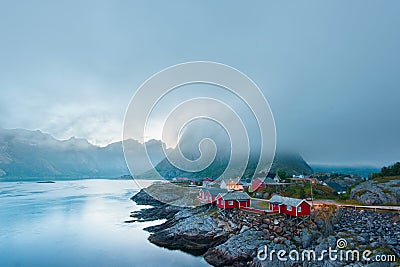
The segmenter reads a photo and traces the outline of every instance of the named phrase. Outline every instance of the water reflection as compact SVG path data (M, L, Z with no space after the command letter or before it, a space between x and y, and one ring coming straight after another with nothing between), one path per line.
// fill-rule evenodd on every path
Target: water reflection
M0 182L0 258L1 266L127 266L210 266L200 257L195 257L179 251L172 251L157 247L147 241L148 233L142 230L145 227L156 224L157 222L125 224L124 220L128 219L130 211L141 208L128 199L138 190L132 180L78 180L74 181L62 181L54 183L14 182Z

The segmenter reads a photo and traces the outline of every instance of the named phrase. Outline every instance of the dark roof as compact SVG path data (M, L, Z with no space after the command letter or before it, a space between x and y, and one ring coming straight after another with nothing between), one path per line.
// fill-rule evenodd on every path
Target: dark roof
M326 182L326 184L330 187L336 191L334 192L341 192L346 191L346 188L341 186L342 185L337 184L339 183L328 181L330 182Z
M276 181L268 177L269 178L266 178L263 182L265 183L263 184L276 183Z
M268 173L267 178L273 178L271 179L275 178L276 174L277 173Z
M296 207L302 203L304 201L308 203L309 204L308 202L303 199L299 199L286 197L283 197L279 195L273 195L269 201L271 203L278 204L282 204L288 206L292 206Z
M274 180L268 177L269 178L258 178L254 179L257 180L257 179L261 181L262 183L267 184L274 184L278 183Z
M247 193L243 192L233 191L235 192L229 192L221 194L223 200L246 200L250 199L249 195Z
M209 191L207 192L209 192L211 196L217 196L220 192L221 194L229 192L225 189L217 188L208 188L203 190L205 192Z

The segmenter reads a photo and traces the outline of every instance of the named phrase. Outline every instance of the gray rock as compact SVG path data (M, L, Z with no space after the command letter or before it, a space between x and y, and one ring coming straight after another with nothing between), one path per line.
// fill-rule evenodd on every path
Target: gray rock
M245 225L241 228L240 233L242 233L248 230L249 229L251 228Z
M329 247L334 248L335 248L337 244L335 243L337 242L335 237L333 236L329 236L327 240L328 244Z
M323 242L319 244L315 247L315 251L316 255L322 255L322 251L324 250L328 250L329 246L328 242ZM324 259L327 259L328 258L328 254L324 254ZM334 248L333 246L332 248Z
M227 239L230 233L227 224L223 227L219 227L216 221L210 215L206 215L208 211L201 208L196 209L191 211L191 216L187 217L185 212L179 212L173 220L169 222L168 227L160 231L158 231L150 235L149 241L157 245L173 249L180 249L195 254L202 254L209 248L219 244Z
M387 238L386 240L388 245L394 245L394 246L398 244L398 240L394 238Z
M301 242L301 238L297 236L294 236L293 240L298 243L300 244Z
M263 233L259 231L248 230L237 235L232 235L226 242L208 250L204 255L206 261L214 266L224 266L231 265L236 262L244 262L251 261L257 254L257 249L261 244L265 243L263 237Z
M367 239L361 236L358 236L357 235L356 240L359 244L366 244L369 242L366 240Z
M280 261L278 258L277 253L273 253L271 258L269 253L273 250L277 251L282 250L287 252L288 253L291 249L291 247L289 247L284 244L279 244L271 243L269 244L264 244L264 246L260 246L257 251L267 251L267 257L263 258L259 257L261 258L256 257L254 258L252 264L249 266L258 267L267 267L271 266L282 267L297 266L299 265L294 265L296 262L291 261L289 257L286 254L286 261ZM264 256L264 254L263 254L259 256Z
M370 247L374 249L379 247L380 246L378 242L371 242L370 245Z
M351 190L350 197L359 201L367 205L374 205L396 203L400 202L400 188L392 185L397 182L399 182L395 180L384 183L378 183L374 180L370 180L362 183L356 186Z
M300 235L301 244L303 248L308 248L313 240L313 236L310 230L306 228L303 228Z

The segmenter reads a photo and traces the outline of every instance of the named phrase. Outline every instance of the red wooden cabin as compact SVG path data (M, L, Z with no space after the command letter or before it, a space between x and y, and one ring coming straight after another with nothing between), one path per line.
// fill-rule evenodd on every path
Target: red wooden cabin
M206 192L206 189L202 188L203 189L200 189L198 197L197 195L197 200L200 202L206 202L207 198L206 200L206 194L205 196Z
M228 191L223 189L217 188L204 188L200 190L198 198L199 201L205 203L213 203L216 201L216 197L221 193L227 193Z
M273 185L278 185L280 182L280 178L279 176L275 174L269 173L267 177L260 177L253 180L252 181L251 186L251 190L254 191L265 188L268 186ZM270 178L273 177L275 178Z
M243 207L249 207L250 205L250 198L248 194L243 192L233 191L231 192L223 193L219 193L217 197L216 198L216 205L220 208L227 209L231 209Z
M277 211L280 213L286 214L292 216L306 216L310 215L311 211L311 207L312 205L304 199L298 199L286 197L284 197L277 195L273 195L269 201L270 205L270 210Z
M266 187L266 183L265 185L264 180L266 178L257 178L253 180L252 179L251 186L251 190L254 191L259 190L257 189L262 189Z

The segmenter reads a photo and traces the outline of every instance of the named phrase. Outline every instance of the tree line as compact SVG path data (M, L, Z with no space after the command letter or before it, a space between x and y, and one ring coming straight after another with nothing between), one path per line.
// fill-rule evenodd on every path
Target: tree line
M400 162L398 162L394 164L386 167L386 166L382 168L380 173L374 173L372 176L372 178L382 177L389 176L400 176Z

